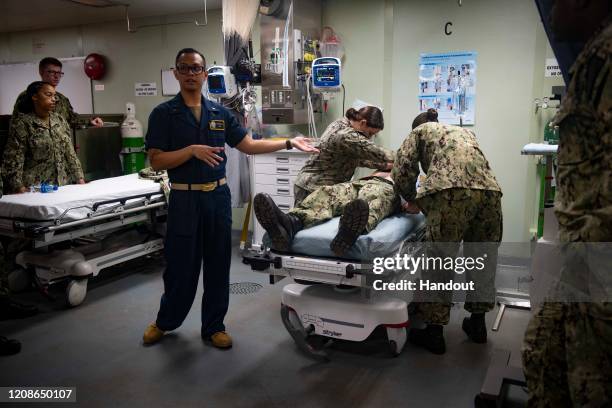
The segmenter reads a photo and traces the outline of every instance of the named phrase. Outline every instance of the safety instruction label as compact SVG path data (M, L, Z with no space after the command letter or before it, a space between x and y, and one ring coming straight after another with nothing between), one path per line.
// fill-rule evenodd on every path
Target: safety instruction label
M138 82L140 83L135 83L135 96L157 96L157 85L155 82L149 83L151 82Z
M545 77L552 77L561 76L562 74L557 61L556 58L547 58L545 62Z

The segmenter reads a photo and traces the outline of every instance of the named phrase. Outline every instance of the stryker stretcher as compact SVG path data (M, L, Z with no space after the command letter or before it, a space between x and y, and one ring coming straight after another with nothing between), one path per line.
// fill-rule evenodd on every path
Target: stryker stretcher
M161 250L163 246L164 218L166 211L166 201L158 183L150 180L139 179L137 174L99 180L83 185L70 185L59 187L58 191L50 193L30 193L7 195L0 198L0 236L25 240L32 250L22 251L17 256L16 263L23 268L12 272L9 276L9 285L14 290L22 288L28 284L30 278L34 278L39 287L46 289L50 285L66 279L70 279L66 292L67 302L72 306L78 306L85 298L88 278L95 276L104 268Z
M299 348L314 358L325 360L329 357L324 349L315 347L312 342L314 335L354 341L363 341L379 326L385 327L391 352L396 356L400 353L406 341L406 329L408 325L407 302L372 289L373 280L395 281L402 278L400 273L388 270L381 274L374 274L373 263L374 258L411 255L420 249L425 229L424 215L402 215L391 216L384 220L369 234L361 236L343 259L336 258L328 246L338 231L339 217L322 224L298 232L292 243L291 253L281 253L267 248L266 239L260 251L246 251L243 255L244 262L250 264L253 270L270 274L271 284L287 276L299 282L308 281L327 285L294 283L286 285L283 289L281 308L282 321Z

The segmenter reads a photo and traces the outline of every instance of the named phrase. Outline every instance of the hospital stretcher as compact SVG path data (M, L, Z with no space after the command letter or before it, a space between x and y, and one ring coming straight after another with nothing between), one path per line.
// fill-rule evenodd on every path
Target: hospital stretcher
M47 193L36 192L3 196L0 200L0 233L5 244L10 240L21 239L30 248L17 254L16 263L21 267L9 274L9 286L14 290L23 289L32 278L45 293L50 285L67 280L66 299L70 306L77 306L85 300L88 279L98 275L101 270L125 261L163 250L163 235L165 226L166 202L159 184L153 181L139 179L137 174L123 176L99 180L83 185L70 185L59 187L58 191Z
M362 341L369 337L376 328L381 326L385 329L391 353L398 356L405 344L409 321L406 301L373 289L374 281L394 282L403 278L405 271L386 270L381 273L374 273L373 259L380 257L410 256L420 250L425 230L424 216L401 214L384 219L370 234L360 236L357 242L343 258L337 258L328 246L338 230L339 217L322 224L300 231L294 238L290 253L282 253L269 248L265 237L263 246L256 250L248 250L243 253L243 261L251 266L252 270L269 274L271 284L288 276L297 282L284 285L281 304L281 316L283 324L300 349L313 358L320 360L328 360L326 347L334 339ZM316 338L328 338L326 344L322 347L316 345Z

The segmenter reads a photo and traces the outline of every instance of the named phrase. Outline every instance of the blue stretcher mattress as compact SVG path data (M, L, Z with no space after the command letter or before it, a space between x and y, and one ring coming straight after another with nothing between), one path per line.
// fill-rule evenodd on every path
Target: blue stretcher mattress
M360 236L355 244L346 254L343 258L352 260L369 261L377 257L385 257L394 254L400 247L403 242L407 240L417 241L424 235L425 216L421 214L398 214L387 218L380 222L378 226L368 234ZM337 234L340 218L336 217L324 223L298 232L294 238L291 249L291 253L318 257L337 258L330 248L330 243ZM264 237L264 242L269 245L267 233Z

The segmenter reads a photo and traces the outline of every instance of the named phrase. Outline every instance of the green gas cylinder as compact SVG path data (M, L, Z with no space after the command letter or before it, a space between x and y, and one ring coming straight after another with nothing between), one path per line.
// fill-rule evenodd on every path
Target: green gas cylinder
M126 117L121 126L122 144L122 148L121 152L123 160L123 170L124 174L131 174L137 172L145 167L145 153L143 129L141 124L135 117L135 107L133 103L126 103Z

